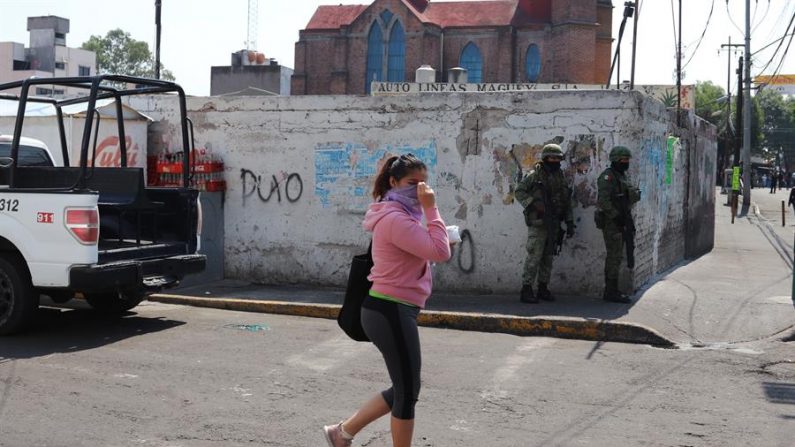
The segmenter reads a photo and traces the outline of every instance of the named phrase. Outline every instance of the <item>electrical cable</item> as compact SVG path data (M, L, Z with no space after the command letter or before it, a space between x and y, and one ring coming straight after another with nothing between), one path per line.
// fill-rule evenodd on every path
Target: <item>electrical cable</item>
M677 40L676 19L676 15L674 5L674 0L671 0L672 21L674 37L674 46L675 54L678 54Z
M789 41L782 55L778 65L771 78L771 81L774 81L778 76L783 65L785 59L793 40L793 36L795 36L794 32L790 37ZM763 90L768 84L761 85L757 93L757 94Z
M763 23L769 12L770 8L771 0L768 0L767 8L766 8L765 12L760 20L756 25L752 27L752 35L760 25ZM757 13L754 13L754 18L756 14Z
M714 10L715 0L713 0L711 8L702 34L698 40L696 46L687 62L682 66L682 70L684 70L692 60L696 54L704 38L709 27L710 23Z
M728 3L729 1L730 0L726 0L726 5L727 15L729 20L741 34L741 35L745 36L745 32L734 22L731 16L731 14Z
M779 43L768 62L764 66L760 71L760 74L765 72L770 65L776 57L783 44L784 38L779 40ZM790 29L795 21L795 13L793 13L792 17L785 31L784 36L790 33ZM783 56L781 61L783 62Z

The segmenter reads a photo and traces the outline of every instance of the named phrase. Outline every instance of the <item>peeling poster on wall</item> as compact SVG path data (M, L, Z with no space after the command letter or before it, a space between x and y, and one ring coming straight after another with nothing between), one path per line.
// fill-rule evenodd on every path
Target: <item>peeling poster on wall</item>
M365 211L372 200L370 196L373 180L380 166L389 156L412 153L425 163L428 169L428 179L432 186L435 181L435 173L437 162L436 142L432 141L425 145L388 145L372 148L360 143L334 143L318 144L315 149L315 194L324 208L333 206L354 211Z
M665 165L666 170L665 175L665 184L669 186L672 182L673 167L674 155L674 147L679 145L679 137L669 136L667 140L666 167Z

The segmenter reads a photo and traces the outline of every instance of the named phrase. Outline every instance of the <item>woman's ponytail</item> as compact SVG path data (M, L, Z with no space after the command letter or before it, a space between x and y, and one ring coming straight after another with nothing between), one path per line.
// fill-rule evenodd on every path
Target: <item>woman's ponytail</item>
M384 197L388 190L391 189L390 181L390 170L393 164L398 158L397 156L392 156L384 163L374 182L374 186L372 195L375 201L377 201Z

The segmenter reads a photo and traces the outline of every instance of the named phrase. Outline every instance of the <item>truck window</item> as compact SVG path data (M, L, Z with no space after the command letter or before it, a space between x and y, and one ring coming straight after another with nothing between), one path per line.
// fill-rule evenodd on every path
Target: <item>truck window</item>
M30 146L20 145L19 150L19 155L18 166L54 166L54 164L48 153L43 149ZM11 143L0 143L0 158L4 157L9 158L11 153Z

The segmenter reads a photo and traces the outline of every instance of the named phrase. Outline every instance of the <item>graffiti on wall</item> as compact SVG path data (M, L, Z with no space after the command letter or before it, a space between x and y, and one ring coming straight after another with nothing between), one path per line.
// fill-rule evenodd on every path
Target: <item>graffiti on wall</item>
M317 145L314 152L315 166L315 194L323 207L338 207L355 211L364 211L372 200L370 196L373 180L381 166L390 156L412 153L427 164L429 183L434 184L437 161L437 150L435 142L431 141L425 146L397 145L388 145L384 147L372 148L360 143L329 143Z
M242 194L243 206L246 206L248 200L253 197L255 193L257 198L263 203L267 203L272 200L277 203L281 203L283 199L290 203L295 203L300 199L303 193L303 182L301 176L297 173L291 173L281 172L278 176L273 174L269 180L266 176L263 182L263 175L258 175L247 169L241 169Z
M119 144L119 136L110 136L105 138L97 144L96 153L92 164L97 167L121 167L121 150ZM132 139L130 135L125 137L127 157L127 166L139 166L139 146Z
M564 143L563 136L558 136L542 143L523 143L515 144L509 149L498 148L493 152L495 185L498 191L502 196L503 203L507 205L513 203L515 186L521 178L534 168L536 164L541 161L541 153L544 145L552 143L561 145L564 152L564 159L561 164L564 174L572 186L574 191L575 200L584 207L595 205L597 199L596 178L606 161L604 149L605 138L598 138L594 135L580 135Z

